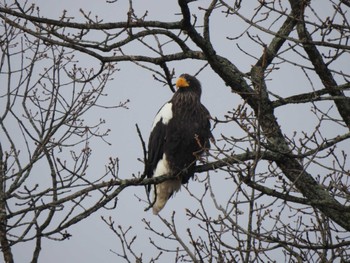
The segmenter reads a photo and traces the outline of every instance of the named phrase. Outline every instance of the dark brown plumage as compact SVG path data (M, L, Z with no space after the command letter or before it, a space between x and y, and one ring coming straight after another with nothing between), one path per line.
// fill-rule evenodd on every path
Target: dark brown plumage
M169 180L156 185L155 196L156 200L153 209L154 214L158 214L172 194L180 189L181 185L187 183L190 178L194 176L194 169L197 158L203 153L204 149L209 147L209 140L212 136L210 129L210 115L208 110L200 103L201 93L201 86L199 81L194 77L187 74L182 74L176 82L177 90L170 101L163 105L157 114L155 118L149 140L148 149L148 160L146 172L148 177L154 177L164 175L179 175L176 179Z

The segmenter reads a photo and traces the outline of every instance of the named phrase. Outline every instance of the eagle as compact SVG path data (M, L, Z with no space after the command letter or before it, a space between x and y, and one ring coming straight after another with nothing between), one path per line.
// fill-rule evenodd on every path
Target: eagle
M172 175L174 178L155 185L153 207L153 214L157 215L164 206L170 197L180 189L182 184L186 184L194 175L194 170L196 161L210 146L210 142L213 138L211 131L210 118L210 114L206 107L200 101L202 92L200 83L195 77L188 74L182 74L176 81L176 91L170 101L166 102L161 108L156 115L153 123L149 139L148 148L148 156L146 166L146 174L148 178L156 177L164 175ZM147 190L150 192L150 185Z

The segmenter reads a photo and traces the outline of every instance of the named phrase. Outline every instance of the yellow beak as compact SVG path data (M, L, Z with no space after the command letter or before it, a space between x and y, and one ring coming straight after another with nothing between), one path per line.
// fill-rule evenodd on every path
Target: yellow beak
M187 80L183 77L179 77L176 82L176 87L178 88L189 87L189 84Z

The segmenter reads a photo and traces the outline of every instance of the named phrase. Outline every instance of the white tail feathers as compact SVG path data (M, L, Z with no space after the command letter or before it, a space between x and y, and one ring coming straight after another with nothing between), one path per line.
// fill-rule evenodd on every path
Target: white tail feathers
M179 178L177 179L172 179L161 183L155 186L155 190L154 197L156 199L154 204L153 207L153 214L157 215L162 208L163 210L163 208L170 197L171 195L179 190L181 186L181 179ZM166 154L164 153L162 157L163 158L158 161L156 168L154 172L154 177L171 174L171 172L167 158Z
M153 214L156 215L163 209L166 203L173 193L178 192L181 187L181 179L173 179L161 183L155 186L155 193L154 195L156 199L154 204L153 207Z

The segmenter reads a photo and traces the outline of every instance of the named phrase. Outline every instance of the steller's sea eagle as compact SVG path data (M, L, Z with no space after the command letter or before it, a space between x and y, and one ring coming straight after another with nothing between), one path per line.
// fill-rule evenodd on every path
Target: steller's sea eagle
M210 112L200 103L201 93L201 86L199 81L194 77L187 74L182 74L176 81L177 90L170 101L164 104L162 108L158 111L153 123L148 146L148 160L146 166L146 173L148 178L164 175L172 175L176 178L155 185L153 212L156 216L164 206L169 198L180 189L181 184L186 184L190 178L194 176L194 169L196 161L201 154L209 147L209 141L212 137L210 126Z

